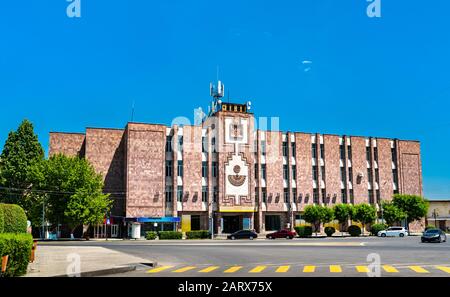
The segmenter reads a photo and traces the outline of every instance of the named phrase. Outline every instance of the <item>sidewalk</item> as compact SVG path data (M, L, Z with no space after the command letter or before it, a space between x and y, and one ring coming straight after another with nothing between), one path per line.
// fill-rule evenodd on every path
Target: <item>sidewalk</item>
M154 261L136 257L101 247L65 246L52 246L38 245L36 252L36 259L34 263L30 263L28 267L28 271L25 277L40 277L67 276L68 273L73 274L79 266L80 276L98 276L131 271L135 270L137 266L143 263L150 264L154 266L157 264Z

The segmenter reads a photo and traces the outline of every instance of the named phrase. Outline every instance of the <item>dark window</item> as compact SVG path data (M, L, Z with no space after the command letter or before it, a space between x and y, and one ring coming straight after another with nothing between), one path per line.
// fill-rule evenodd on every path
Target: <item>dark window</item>
M368 190L369 202L371 204L375 203L374 202L374 195L373 190Z
M288 165L283 165L283 179L288 180L289 178Z
M312 145L312 158L316 159L317 157L317 146L314 142Z
M284 202L286 203L290 203L289 190L288 188L284 188Z
M342 203L347 203L347 194L346 189L341 189L341 199Z
M369 183L373 183L373 172L371 168L368 168L367 171L368 177L368 181Z
M165 201L168 202L172 202L173 198L172 186L166 186L165 197Z
M319 190L317 189L313 189L313 203L318 204L319 202Z
M262 155L266 155L266 142L267 141L263 140L261 142L261 153Z
M166 141L166 146L165 151L168 152L172 152L172 138L174 137L170 136L167 136Z
M213 136L211 140L212 152L215 153L217 152L216 143L216 138L214 137Z
M255 203L258 204L259 202L259 192L258 187L255 187Z
M349 144L347 148L348 152L348 159L351 160L352 160L352 148Z
M322 199L323 203L327 203L327 196L326 189L322 189Z
M203 161L202 164L202 177L207 177L208 175L208 163L205 161Z
M177 186L177 200L178 202L182 202L183 198L183 187L181 186Z
M296 180L297 176L296 171L296 165L292 165L292 179L295 180Z
M264 179L265 181L266 177L266 164L262 164L261 167L261 171L262 179Z
M350 203L354 204L354 193L353 189L350 189L349 193L350 191Z
M370 147L366 147L366 159L369 163L370 165L371 163L371 159L372 161L371 155L371 151Z
M397 169L392 169L393 179L393 183L394 181L395 185L398 185L398 173Z
M348 170L348 177L350 182L352 183L353 181L353 172L352 167L349 167Z
M340 145L340 158L341 160L345 160L345 147L344 145Z
M341 180L344 184L345 188L346 186L346 174L345 167L341 167L340 170L341 176Z
M318 179L318 170L317 166L312 166L312 170L313 180L317 181Z
M173 164L172 161L166 161L165 163L165 167L166 177L172 177L172 168Z
M377 167L375 170L375 180L378 184L379 182L379 170Z
M320 158L324 159L325 157L325 149L324 144L320 144Z
M287 157L288 155L288 144L287 142L283 142L282 144L282 148L283 156Z
M191 215L191 229L192 231L196 231L200 230L200 215Z
M321 178L324 182L326 180L325 167L326 166L321 166Z
M253 149L254 149L254 153L257 154L258 148L258 141L256 140L254 140L254 144Z
M263 187L262 190L262 200L265 204L267 201L267 191L265 187Z
M214 186L213 193L213 201L216 202L218 201L218 190L217 186Z
M377 161L378 161L378 148L376 147L374 147L374 160Z
M217 162L215 161L213 161L212 164L212 175L213 177L217 177L217 170L218 170L217 166Z
M296 203L297 203L297 192L296 188L293 188L292 191L293 202Z
M178 151L182 152L183 150L183 136L178 136Z
M208 188L207 186L203 186L202 189L202 202L208 202Z
M378 205L381 201L381 199L380 190L376 190L376 198Z
M292 157L295 157L296 155L296 144L295 142L291 142L291 151Z
M179 159L177 168L178 172L178 176L181 177L183 176L183 162L184 161L180 160Z
M392 160L396 165L397 161L397 156L395 147L393 148L391 148L391 152Z
M256 162L254 166L255 174L255 179L258 180L259 176L258 178L259 172L259 166Z
M206 147L207 145L206 141L206 137L202 137L202 152L206 152Z

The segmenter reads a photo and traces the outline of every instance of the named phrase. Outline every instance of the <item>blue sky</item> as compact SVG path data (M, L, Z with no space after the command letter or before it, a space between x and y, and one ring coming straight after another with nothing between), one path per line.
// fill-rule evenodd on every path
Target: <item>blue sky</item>
M135 121L163 123L168 124L177 116L193 117L193 109L200 106L206 109L209 101L209 82L216 80L216 67L220 67L220 77L234 101L252 101L256 116L279 117L281 130L417 139L421 141L425 197L436 199L450 198L450 119L449 115L450 81L450 32L450 1L436 0L431 6L415 0L381 0L381 18L369 18L366 14L367 0L217 1L81 0L81 18L67 18L65 0L2 1L0 5L0 149L9 131L16 128L22 119L27 118L33 122L42 143L47 150L49 131L66 131L83 132L86 126L123 127L131 117L131 105L135 101ZM313 62L308 65L302 64L306 59Z

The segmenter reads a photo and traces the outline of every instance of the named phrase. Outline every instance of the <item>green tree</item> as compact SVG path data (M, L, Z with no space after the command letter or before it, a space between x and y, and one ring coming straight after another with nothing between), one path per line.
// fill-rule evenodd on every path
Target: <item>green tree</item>
M363 225L363 233L364 235L365 226L366 224L373 223L375 220L377 216L376 209L375 207L369 204L363 203L364 204L359 204L355 206L355 211L354 218Z
M0 186L4 188L1 192L4 194L0 198L1 202L7 203L18 204L28 213L32 207L33 201L29 199L29 192L25 189L29 189L31 185L29 178L29 173L30 167L44 159L44 151L34 131L32 123L25 119L20 125L16 131L11 131L4 145L3 150L0 156Z
M317 237L317 230L320 229L320 225L322 216L321 206L317 205L307 205L304 210L303 217L306 222L310 223L314 226L314 230Z
M321 218L321 222L325 224L326 223L328 223L334 220L334 213L333 209L325 206L324 206L322 207L321 208L321 214L322 212Z
M341 226L341 235L343 235L343 233L344 225L348 222L352 205L348 204L337 204L333 207L335 219L338 220L338 221Z
M410 223L416 220L420 220L425 217L428 211L429 204L422 196L413 195L395 194L393 197L392 202L396 207L403 211L406 215L406 219L408 226L408 230Z
M387 224L391 225L402 220L406 218L406 213L399 208L390 201L383 201L382 205L383 211L383 217Z

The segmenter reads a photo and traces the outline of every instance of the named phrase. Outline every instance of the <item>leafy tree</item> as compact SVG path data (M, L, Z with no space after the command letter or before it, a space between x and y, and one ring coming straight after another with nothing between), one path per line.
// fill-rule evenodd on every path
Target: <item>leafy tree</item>
M334 213L333 209L325 206L321 207L321 209L322 214L321 217L321 222L324 223L328 223L334 220Z
M343 235L343 226L348 222L350 215L352 205L348 204L336 204L333 208L335 218L337 219L341 226L341 235Z
M383 201L382 205L383 211L383 217L387 224L391 225L402 220L406 218L406 213L396 206L396 205L389 201Z
M320 228L320 224L323 223L327 223L333 220L334 218L333 210L331 208L325 207L318 205L308 205L307 207L306 205L304 212L303 217L305 221L314 225L316 236L317 236L318 231Z
M429 204L422 196L413 195L395 194L393 197L392 202L396 207L403 211L406 215L406 219L408 226L409 230L409 224L414 221L422 219L426 215L428 210Z
M4 145L3 150L0 156L0 186L7 188L2 190L5 194L1 197L0 201L7 203L18 204L28 213L34 202L29 200L28 192L24 189L28 189L31 185L29 178L29 170L32 165L44 159L44 151L34 131L33 125L30 121L24 120L20 125L16 131L11 131Z
M363 203L364 204L359 204L355 206L355 211L354 218L363 225L363 232L364 234L365 226L366 224L371 223L375 221L377 215L375 207L369 204Z

